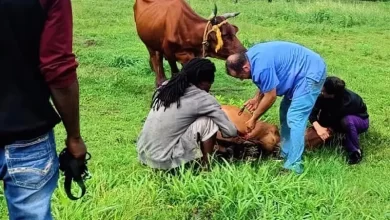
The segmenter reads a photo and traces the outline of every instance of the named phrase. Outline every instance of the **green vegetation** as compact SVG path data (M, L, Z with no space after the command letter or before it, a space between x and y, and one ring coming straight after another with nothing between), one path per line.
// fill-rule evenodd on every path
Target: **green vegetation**
M74 50L80 63L78 71L81 88L81 113L82 133L92 156L89 165L93 178L87 182L88 192L81 201L72 201L67 198L63 188L63 176L59 181L59 187L54 195L52 208L56 219L249 219L390 219L390 100L389 96L390 46L390 4L382 2L342 1L308 1L296 2L275 1L241 0L235 5L233 0L216 0L219 13L241 11L240 15L230 21L240 28L238 36L247 47L257 42L278 39L298 42L320 53L326 60L330 75L338 75L346 81L348 87L362 95L368 106L371 119L371 128L366 135L361 136L361 143L366 155L360 165L348 167L339 146L329 147L305 153L305 173L300 176L292 175L278 176L279 162L264 159L259 162L243 162L215 165L212 172L196 175L184 170L181 175L175 177L155 172L139 164L136 156L135 142L147 114L154 87L154 76L149 67L147 50L136 34L132 9L134 1L116 0L73 0L74 20ZM240 105L254 94L255 86L249 81L242 82L226 75L223 61L215 60L218 70L212 93L223 103ZM202 0L188 0L192 7L201 15L207 17L211 12L214 1ZM277 124L280 98L262 119ZM60 124L56 129L58 152L64 147L64 130ZM7 219L6 204L3 199L0 209L0 217ZM166 69L169 77L169 66L165 63Z

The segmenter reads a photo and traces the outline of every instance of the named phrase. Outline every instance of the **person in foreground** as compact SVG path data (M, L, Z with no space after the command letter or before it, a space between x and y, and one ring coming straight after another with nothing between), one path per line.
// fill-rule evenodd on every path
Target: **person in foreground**
M304 149L304 136L308 118L319 94L326 77L326 65L323 59L318 54L307 48L295 43L280 41L270 41L255 45L246 52L229 56L226 62L227 73L233 77L241 79L252 79L253 83L257 86L259 90L254 97L246 102L245 105L248 110L253 112L251 119L246 122L249 133L254 127L256 122L273 104L278 96L284 96L280 106L281 140L281 157L286 159L283 168L294 171L300 175L303 171L302 156Z
M86 154L86 147L80 134L79 117L79 88L76 73L77 64L72 49L72 16L70 0L27 0L23 1L3 1L0 5L0 65L2 69L0 73L0 178L4 183L4 195L7 203L10 219L26 219L43 220L52 219L51 208L51 197L56 187L59 176L59 165L53 129L62 119L67 135L65 143L70 153L76 158L83 158ZM58 115L50 101L52 97Z
M216 67L209 59L193 58L183 68L179 73L164 83L155 93L152 100L151 108L137 142L138 159L144 164L156 169L170 170L186 163L200 159L207 168L209 164L208 155L213 152L216 139L217 132L219 129L224 137L233 137L237 136L237 130L233 123L229 120L217 101L212 95L208 93L214 81Z
M320 137L324 141L330 137L330 132L345 134L344 142L344 146L347 153L347 160L349 164L356 164L360 162L362 158L362 151L359 145L359 134L367 131L369 127L369 116L366 105L361 97L354 92L346 88L345 82L341 79L334 76L326 78L320 97L318 98L310 116L309 120Z

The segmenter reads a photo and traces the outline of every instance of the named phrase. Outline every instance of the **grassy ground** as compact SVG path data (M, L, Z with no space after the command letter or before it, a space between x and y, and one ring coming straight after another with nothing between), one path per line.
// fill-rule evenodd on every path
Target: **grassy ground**
M69 201L63 190L63 178L59 182L60 186L53 198L53 212L56 219L279 219L390 219L390 127L390 100L387 94L390 83L389 75L390 67L390 4L385 3L325 1L288 2L278 1L269 4L265 1L241 0L236 5L230 0L218 0L219 12L241 11L240 15L230 21L240 28L239 37L246 47L261 41L277 39L298 42L319 52L326 60L331 75L337 75L345 79L347 86L362 95L367 104L371 118L371 127L368 133L360 138L365 154L363 162L357 166L346 166L342 153L337 147L320 149L313 152L305 153L306 172L300 176L290 175L278 177L277 172L281 164L274 161L263 161L255 163L240 163L216 165L212 172L195 175L185 171L179 178L153 172L139 164L136 157L135 142L147 113L154 86L154 76L150 71L147 59L148 53L136 34L134 25L132 7L134 1L116 0L73 0L74 18L74 49L80 64L78 71L81 88L81 113L82 133L93 157L89 165L93 178L87 183L88 193L81 201ZM248 82L242 82L226 76L222 61L214 60L218 68L217 78L212 92L221 102L240 105L254 94L255 86ZM214 1L190 0L191 5L200 15L209 16ZM262 119L278 124L279 99ZM60 124L56 129L58 150L63 149L64 130ZM7 219L6 204L4 200L0 206L0 217ZM240 88L244 91L229 90Z

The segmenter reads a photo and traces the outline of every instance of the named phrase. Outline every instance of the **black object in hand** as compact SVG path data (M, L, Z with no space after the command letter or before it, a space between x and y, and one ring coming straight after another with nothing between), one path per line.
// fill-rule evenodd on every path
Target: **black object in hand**
M91 178L90 174L87 167L87 162L91 157L90 153L87 152L88 158L82 158L80 159L74 158L72 154L71 155L66 147L61 152L59 156L59 161L60 165L59 169L64 172L65 180L64 185L65 191L67 195L71 200L75 200L79 199L85 195L86 189L84 181ZM80 197L76 197L72 195L71 190L71 184L72 180L76 182L79 186L81 188L82 192Z

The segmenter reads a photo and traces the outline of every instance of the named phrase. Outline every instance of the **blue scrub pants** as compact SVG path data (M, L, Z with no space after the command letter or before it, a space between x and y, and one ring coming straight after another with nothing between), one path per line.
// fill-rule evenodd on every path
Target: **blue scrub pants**
M300 91L301 95L297 96L293 96L292 100L288 99L285 95L282 101L280 107L281 138L282 140L281 155L285 160L283 167L299 174L303 173L302 155L304 150L304 138L307 122L310 114L320 93L326 78L326 73L322 79L322 80L318 83L311 79L306 77L297 87L296 91Z

